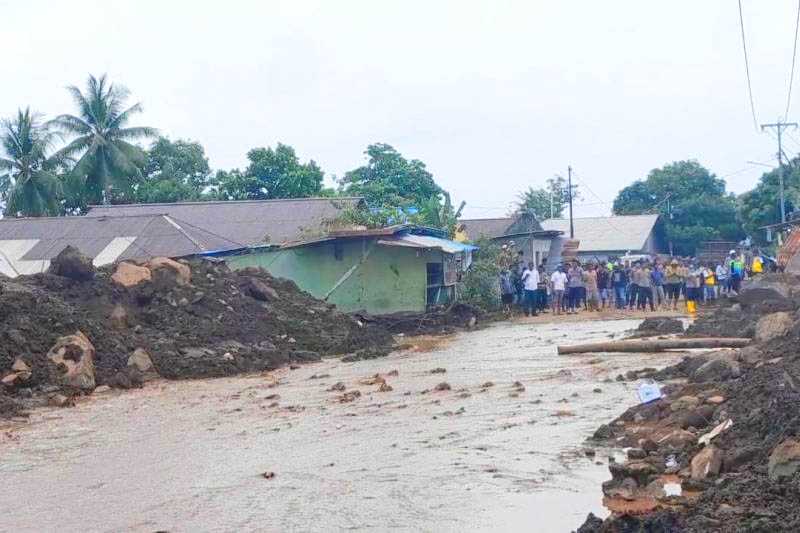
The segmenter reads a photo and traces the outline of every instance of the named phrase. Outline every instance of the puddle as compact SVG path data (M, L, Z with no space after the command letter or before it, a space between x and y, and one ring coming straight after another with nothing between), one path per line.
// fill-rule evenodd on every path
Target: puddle
M628 370L673 363L680 355L557 356L554 348L568 333L570 343L590 341L633 328L638 320L563 324L500 324L478 332L457 334L441 342L425 343L424 351L402 351L383 359L346 363L334 359L268 375L152 384L141 390L101 395L70 409L36 411L30 424L1 429L14 435L0 443L0 474L7 490L0 492L0 508L13 509L14 531L260 531L364 529L415 531L568 531L576 528L590 511L606 517L599 485L608 478L608 450L586 458L582 443L600 424L608 422L635 402L635 384L604 381ZM339 403L343 394L359 390L350 402ZM345 391L328 391L339 382L345 383ZM66 493L76 505L63 506Z

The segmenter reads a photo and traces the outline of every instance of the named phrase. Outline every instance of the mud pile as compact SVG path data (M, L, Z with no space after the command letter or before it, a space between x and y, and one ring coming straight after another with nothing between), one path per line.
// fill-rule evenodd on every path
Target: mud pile
M53 391L56 385L47 353L60 337L81 331L95 347L94 363L97 385L130 386L138 381L129 366L129 359L136 349L147 351L159 376L174 379L223 376L244 372L271 369L290 362L314 360L323 355L350 354L354 353L372 356L387 354L392 344L392 336L378 325L364 323L301 291L293 282L273 277L261 269L230 271L224 263L199 260L183 264L186 271L181 273L154 265L150 270L133 265L121 276L144 274L144 279L131 287L112 280L116 267L101 269L91 276L79 272L71 277L49 273L0 280L0 373L6 374L19 359L31 369L25 379L0 385L0 393L24 398L40 390ZM0 411L11 412L16 404L7 398L0 399Z
M613 515L604 521L590 516L581 528L581 532L676 531L800 531L800 514L796 510L800 494L800 322L793 312L784 311L787 300L794 307L793 298L777 299L778 303L764 301L775 296L753 295L744 290L736 304L762 312L748 313L747 327L755 338L754 344L738 350L719 350L692 357L651 376L663 384L664 398L631 408L610 424L600 427L593 438L616 446L629 447L627 462L610 464L612 479L603 484L604 500ZM680 483L680 495L666 488Z
M665 335L679 333L683 333L684 329L683 322L679 319L668 317L645 318L635 331L635 336L648 336Z
M376 317L362 315L363 320L376 324L394 334L402 333L415 335L422 334L445 334L464 329L471 329L475 327L480 319L484 318L484 313L476 307L465 303L458 302L453 305L430 311L426 313L398 313Z

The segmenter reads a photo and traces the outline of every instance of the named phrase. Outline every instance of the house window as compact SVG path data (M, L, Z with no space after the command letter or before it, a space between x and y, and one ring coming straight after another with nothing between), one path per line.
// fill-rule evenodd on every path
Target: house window
M343 259L343 247L341 243L336 242L333 246L335 260L340 261L344 260Z

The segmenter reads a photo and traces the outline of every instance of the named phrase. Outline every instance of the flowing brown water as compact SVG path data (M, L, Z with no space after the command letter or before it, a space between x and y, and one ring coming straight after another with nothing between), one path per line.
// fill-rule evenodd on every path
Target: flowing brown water
M4 509L3 531L329 531L333 530L462 531L570 531L591 511L604 516L599 483L608 478L606 450L590 460L583 452L584 440L598 427L635 402L634 384L604 381L630 369L671 364L678 355L556 356L555 344L605 339L637 325L635 320L554 324L499 324L479 332L465 333L376 360L348 363L332 360L266 375L209 380L153 383L141 390L94 396L71 409L44 409L34 412L30 422L0 425L0 509ZM340 393L326 390L339 380L363 395L350 403L337 403ZM393 390L386 393L358 381L396 369L399 375L385 377ZM445 380L452 388L438 393L433 387ZM515 392L514 381L523 382L525 391ZM430 374L430 369L445 368L445 374ZM261 476L267 471L276 473L272 480Z

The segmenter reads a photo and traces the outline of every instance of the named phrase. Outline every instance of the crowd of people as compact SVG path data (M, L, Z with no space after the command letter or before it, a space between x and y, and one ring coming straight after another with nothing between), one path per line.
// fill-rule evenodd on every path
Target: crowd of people
M510 315L518 308L527 316L535 316L543 312L574 314L583 311L600 311L605 309L653 311L660 310L678 310L679 302L684 301L688 312L694 312L697 306L725 296L738 294L743 279L758 275L774 266L774 262L759 251L744 253L732 249L724 261L701 262L694 258L656 257L631 260L624 257L613 260L590 261L583 263L577 260L562 263L551 273L547 272L544 264L538 266L531 262L525 263L522 251L513 257L506 246L501 254L500 291L504 311Z

